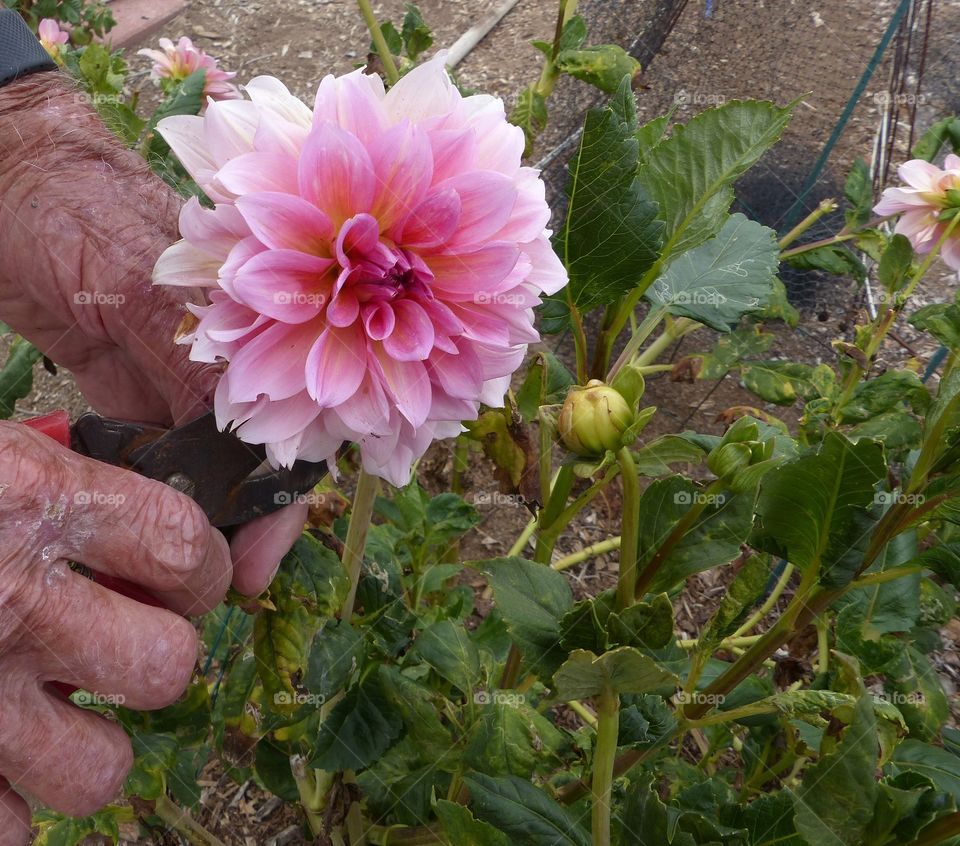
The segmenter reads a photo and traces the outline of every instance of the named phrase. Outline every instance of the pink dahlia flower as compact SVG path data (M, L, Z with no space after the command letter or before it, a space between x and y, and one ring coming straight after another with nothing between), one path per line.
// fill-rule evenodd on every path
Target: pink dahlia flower
M46 18L40 21L38 28L38 36L41 44L52 57L58 57L61 46L67 44L69 40L69 33L61 29L58 21L51 18Z
M945 161L945 170L923 160L911 160L898 168L898 174L906 186L885 189L879 202L874 208L874 212L881 215L901 214L894 230L908 238L916 252L922 255L929 254L942 236L949 221L941 218L942 213L960 204L960 156L949 154ZM941 246L941 256L946 264L954 270L960 270L960 231Z
M178 83L200 69L205 70L204 96L216 100L238 99L242 97L236 85L230 82L237 74L221 70L216 59L193 45L192 40L183 35L175 45L168 37L159 39L160 50L142 49L137 53L154 61L151 78L161 81L168 80Z
M548 240L549 211L537 170L520 166L524 134L506 121L502 101L486 95L463 97L448 79L441 56L413 70L386 93L379 77L358 72L321 81L312 112L275 78L257 77L245 88L250 100L212 103L203 117L181 116L163 119L158 130L216 206L207 210L191 199L179 219L183 239L160 256L154 275L156 283L206 287L209 305L190 307L199 322L188 342L194 361L228 361L216 393L215 408L220 427L232 426L243 441L265 444L273 465L330 458L345 439L359 444L365 469L399 485L408 482L412 465L435 439L457 435L463 420L476 419L480 403L498 406L530 343L538 340L532 308L567 282L565 273Z

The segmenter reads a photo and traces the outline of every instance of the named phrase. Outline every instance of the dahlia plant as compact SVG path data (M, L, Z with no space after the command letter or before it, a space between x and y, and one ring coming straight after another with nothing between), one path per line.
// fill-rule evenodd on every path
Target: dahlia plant
M295 804L305 843L509 846L928 846L960 843L960 733L944 655L960 583L960 306L929 284L937 258L956 268L959 151L936 163L959 124L947 117L927 133L878 203L864 162L846 180L843 215L829 198L783 235L733 210L735 182L777 142L796 105L734 100L677 123L673 114L639 125L633 86L639 66L616 45L590 45L573 0L561 1L553 42L538 42L545 66L508 117L495 97L460 93L439 54L420 62L431 36L415 7L399 26L377 23L366 0L360 2L383 75L368 68L320 80L311 105L265 75L240 84L241 100L206 97L209 63L171 85L157 114L137 116L132 102L100 106L109 124L184 196L180 236L156 263L155 282L197 289L180 335L194 359L222 367L215 403L219 425L266 449L273 465L325 459L331 474L309 495L310 522L264 595L232 596L202 623L206 662L181 703L151 714L105 705L132 736L137 758L126 788L132 802L79 821L39 811L40 843L75 843L93 832L112 838L135 818L143 840L163 824L191 843L218 844L197 779L205 766ZM776 351L799 319L777 274L785 267L832 272L865 289L870 307L833 344L835 358L808 364ZM600 91L568 166L566 195L548 207L539 174L524 163L538 145L556 82L564 73ZM687 383L724 380L738 398L706 433L675 425L649 398L689 397ZM82 48L65 50L64 62L95 92L118 79L83 76ZM901 365L890 343L907 322L918 335ZM488 533L476 532L492 503L500 520ZM586 526L599 525L607 536L586 544Z

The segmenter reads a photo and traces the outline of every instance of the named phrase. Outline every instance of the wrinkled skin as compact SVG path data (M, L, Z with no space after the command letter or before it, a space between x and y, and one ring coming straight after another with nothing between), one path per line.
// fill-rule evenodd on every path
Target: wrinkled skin
M85 816L114 798L133 759L129 742L119 726L71 704L47 684L54 680L122 699L129 708L158 708L174 702L189 682L197 654L195 628L180 615L202 613L217 604L230 583L247 595L260 592L303 525L305 506L294 506L240 528L229 545L192 501L163 485L79 456L21 425L0 422L0 846L29 842L29 811L20 791L62 812ZM172 344L184 312L182 298L199 296L195 291L152 287L149 277L157 255L177 237L178 198L131 152L122 149L61 73L38 73L0 88L0 318L71 372L91 405L107 416L163 424L187 421L208 407L218 372L187 360L187 349ZM70 560L136 583L163 601L169 609L152 608L108 590L69 569Z

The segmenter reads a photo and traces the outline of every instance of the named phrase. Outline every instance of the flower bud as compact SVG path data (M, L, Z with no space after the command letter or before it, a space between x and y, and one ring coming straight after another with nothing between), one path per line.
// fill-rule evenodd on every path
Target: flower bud
M575 454L585 457L599 455L608 450L616 450L620 448L623 436L634 420L633 411L620 393L598 380L591 380L586 387L571 389L560 412L558 427L564 445Z

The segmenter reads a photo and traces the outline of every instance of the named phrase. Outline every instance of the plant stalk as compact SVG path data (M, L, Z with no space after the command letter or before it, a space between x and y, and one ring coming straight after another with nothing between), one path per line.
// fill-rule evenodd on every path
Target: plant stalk
M622 447L617 454L621 471L623 490L623 514L622 518L619 571L616 593L616 611L622 611L634 604L637 581L637 559L639 532L640 485L635 463L628 447Z
M909 846L937 846L954 837L960 835L960 812L954 812L938 819L926 826Z
M577 552L566 556L552 563L551 566L554 570L562 571L597 556L620 549L621 545L621 537L617 536L597 543L589 546Z
M384 73L389 86L394 84L399 80L400 75L391 52L378 22L374 14L369 0L357 0L357 4L368 28L374 45L384 67Z
M371 521L375 501L378 489L378 479L361 468L358 478L342 559L350 580L350 588L340 613L340 618L349 621L353 613L367 535Z
M591 807L593 846L610 846L611 830L612 788L619 727L619 695L608 687L596 698L597 708L597 725L593 764L592 785L592 803Z
M168 826L176 831L194 846L225 846L222 841L192 818L189 812L175 804L164 792L156 799L154 811L159 818Z

